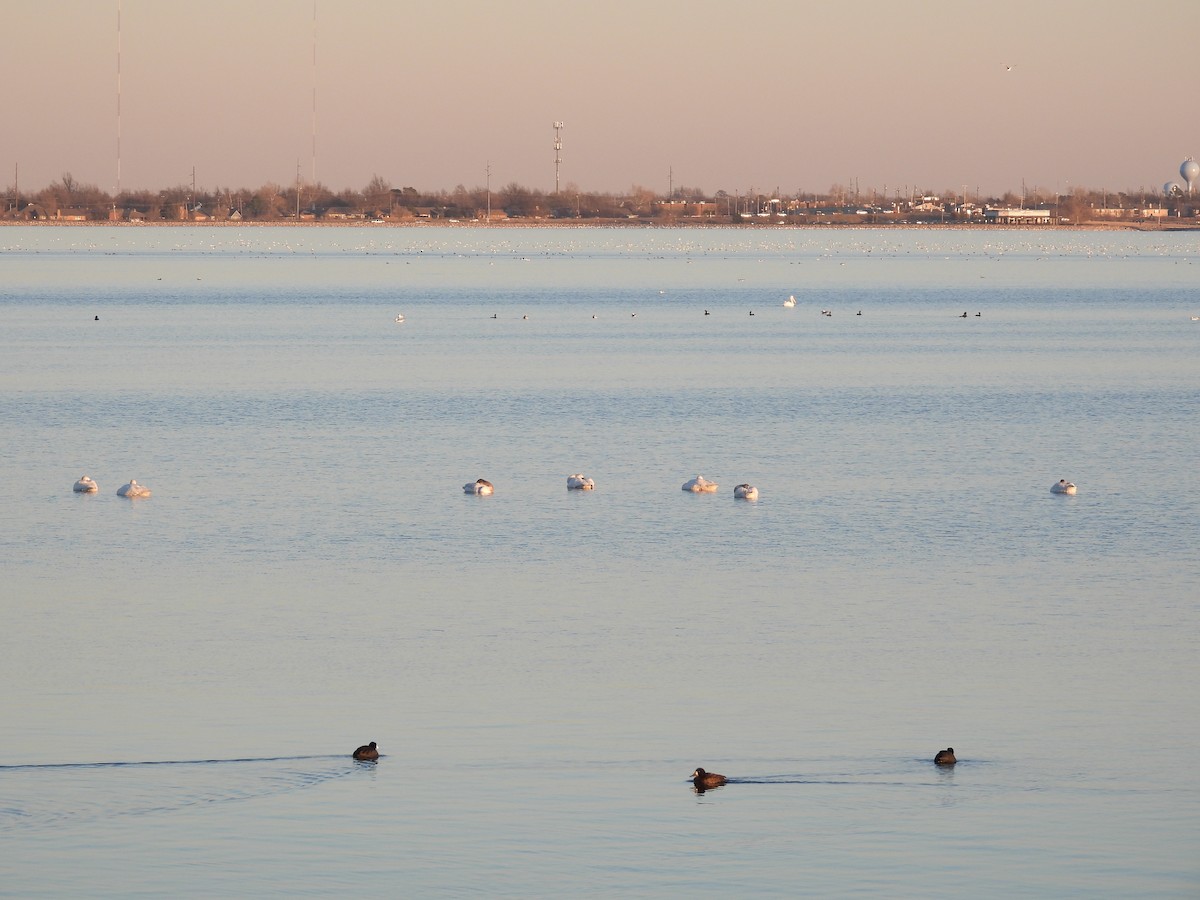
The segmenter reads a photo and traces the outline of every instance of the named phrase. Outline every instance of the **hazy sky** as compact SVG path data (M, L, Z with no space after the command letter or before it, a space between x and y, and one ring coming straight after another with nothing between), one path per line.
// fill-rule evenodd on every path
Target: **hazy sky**
M1197 0L824 0L423 0L0 0L0 183L35 191L67 173L112 193L118 184L118 119L122 189L162 188L196 181L202 189L250 187L312 179L315 86L315 178L334 190L364 187L373 176L423 189L484 186L489 163L493 190L511 183L554 189L554 121L563 121L561 185L600 191L689 186L714 191L819 191L857 181L861 190L1020 191L1022 186L1160 189L1187 155L1200 155L1200 61Z

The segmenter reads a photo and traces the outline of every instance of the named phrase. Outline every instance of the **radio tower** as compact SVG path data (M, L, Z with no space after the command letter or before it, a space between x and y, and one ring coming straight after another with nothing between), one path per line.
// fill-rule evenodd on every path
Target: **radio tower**
M557 120L553 125L555 132L555 194L560 193L560 172L562 143L561 138L561 131L563 127L563 122Z

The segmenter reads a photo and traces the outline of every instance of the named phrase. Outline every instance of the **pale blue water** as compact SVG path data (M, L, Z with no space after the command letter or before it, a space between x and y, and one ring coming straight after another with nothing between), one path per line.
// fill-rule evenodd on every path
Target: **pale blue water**
M1194 234L784 230L11 228L0 229L0 545L0 894L7 896L587 896L1188 897L1200 894L1199 658L1200 417L1200 237ZM698 764L735 782L699 796L687 779ZM685 495L678 487L697 472L721 484L718 495ZM385 756L377 765L351 762L350 750L375 739ZM497 484L493 498L465 497L460 486L482 475ZM131 476L155 491L145 502L114 496ZM564 490L573 471L596 478L592 494ZM945 772L928 761L951 744L962 762ZM741 481L760 487L758 503L732 500ZM101 483L97 496L72 494L82 473ZM1080 485L1074 498L1048 493L1061 476Z

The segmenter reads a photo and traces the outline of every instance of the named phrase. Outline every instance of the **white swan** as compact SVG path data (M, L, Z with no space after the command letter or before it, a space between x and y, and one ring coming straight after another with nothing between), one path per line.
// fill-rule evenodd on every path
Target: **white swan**
M682 485L682 490L686 492L701 493L713 493L717 491L719 487L717 483L711 482L705 479L701 475L697 475L693 478Z
M395 318L395 321L397 324L406 322L404 314L397 314Z
M151 490L131 479L130 482L124 485L117 490L117 495L123 497L127 497L131 499L142 498L147 498L151 496Z
M735 486L734 491L734 496L736 499L757 500L759 495L758 490L755 486L746 483Z
M87 493L96 493L99 489L97 483L87 475L83 475L73 486L74 492Z
M783 306L787 308L792 308L796 306L796 301L794 295L789 295L788 299L783 302Z
M567 490L593 490L595 486L593 479L582 474L579 473L567 476Z
M1050 491L1056 494L1076 495L1076 485L1061 478L1060 481L1051 486Z
M487 480L480 478L474 482L464 485L463 489L465 493L485 496L493 494L494 490L494 486Z

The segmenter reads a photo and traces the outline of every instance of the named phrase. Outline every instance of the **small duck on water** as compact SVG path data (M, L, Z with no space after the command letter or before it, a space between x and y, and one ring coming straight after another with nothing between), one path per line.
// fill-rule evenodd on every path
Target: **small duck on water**
M692 775L692 782L695 788L701 792L708 789L724 786L727 782L726 777L720 774L707 772L702 768L696 768Z
M377 745L375 741L371 741L369 744L358 747L352 755L355 760L371 761L378 760L380 755L377 749Z

